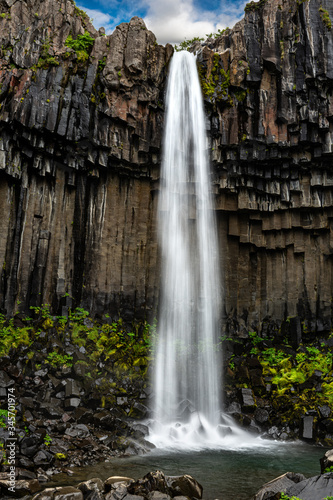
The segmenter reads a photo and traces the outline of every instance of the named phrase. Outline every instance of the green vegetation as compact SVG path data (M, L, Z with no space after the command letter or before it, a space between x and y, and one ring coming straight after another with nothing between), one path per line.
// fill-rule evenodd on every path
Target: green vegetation
M328 473L333 472L333 466L332 466L325 468L324 473ZM326 498L333 499L333 497L328 497Z
M290 497L284 493L282 491L280 495L280 500L302 500L298 497L294 496Z
M60 62L56 60L55 57L50 55L49 53L50 45L51 41L47 38L42 45L42 47L41 54L36 67L46 69L50 66L58 66Z
M267 0L259 0L258 2L252 1L246 4L244 10L246 12L252 12L258 10L264 6L266 4Z
M332 26L332 23L329 14L329 12L325 9L321 5L319 9L320 15L321 19L322 17L323 22L328 30L331 30Z
M81 17L82 20L86 22L88 22L90 19L87 13L75 5L74 10L74 12L77 17Z
M207 39L208 38L212 38L216 39L223 35L224 34L228 34L228 33L230 29L231 28L227 27L224 29L217 29L219 30L215 33L206 34Z
M8 410L0 409L0 428L5 428L6 426L5 420L8 416Z
M51 435L50 437L47 433L44 438L44 443L47 447L48 446L52 443L52 440Z
M73 363L73 359L72 356L68 355L64 355L54 352L50 352L45 360L53 366L57 367L66 366L70 367Z
M21 345L29 345L30 341L30 337L29 334L32 328L29 326L25 326L17 329L14 325L14 320L12 317L8 322L4 315L0 314L0 356L8 355L11 348L15 348Z
M148 361L153 354L154 339L156 334L156 323L151 326L145 322L132 325L132 330L128 330L121 319L112 323L107 315L104 322L96 321L89 317L89 312L79 307L69 312L68 316L51 316L49 306L46 304L41 307L30 307L33 317L20 318L18 326L14 317L8 320L4 315L0 314L0 356L8 355L16 349L23 349L28 359L33 360L36 356L34 349L35 343L41 344L54 336L60 340L70 340L73 345L85 348L87 360L92 367L92 373L96 370L95 363L101 357L110 364L113 369L130 373L138 372L145 373L147 369ZM63 367L71 367L73 363L73 357L64 352L64 348L58 347L42 357L38 354L42 346L37 349L38 361L55 369ZM43 331L43 338L39 337Z
M194 43L197 41L202 42L200 41L204 41L204 39L199 37L195 37L187 41L186 39L183 41L178 45L176 43L175 48L176 51L188 50L192 45Z
M303 326L303 336L309 338L308 342L301 344L297 347L290 345L292 324L287 319L283 328L284 337L279 329L268 337L261 337L256 331L249 332L247 341L224 337L221 341L235 342L234 354L229 357L226 365L232 371L226 370L226 378L227 390L237 388L251 387L256 398L260 400L262 404L274 410L270 415L269 425L285 425L289 427L291 434L295 431L297 436L298 429L302 424L302 418L307 415L313 415L317 434L316 439L323 444L332 445L330 438L325 435L325 431L320 422L323 418L321 412L322 407L333 408L333 354L325 335L320 339L311 336L307 329ZM333 420L331 415L328 420ZM228 347L229 352L233 349Z
M94 39L86 30L83 35L79 34L76 39L73 39L71 35L68 36L65 42L65 46L73 49L76 53L78 62L83 62L87 61L92 48L94 43Z
M101 73L103 70L106 64L106 56L104 56L103 59L102 59L98 61L98 65L97 69L98 73Z
M225 71L221 64L220 55L216 52L213 57L213 66L209 75L207 72L205 76L203 70L203 69L199 67L199 77L201 85L203 92L203 94L211 99L213 98L218 101L225 100L232 106L232 100L228 99L228 91L230 84L230 70Z

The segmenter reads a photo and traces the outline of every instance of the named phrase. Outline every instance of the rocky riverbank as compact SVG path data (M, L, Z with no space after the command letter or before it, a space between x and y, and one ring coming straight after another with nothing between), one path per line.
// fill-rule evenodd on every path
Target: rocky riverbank
M112 322L93 320L87 317L88 313L78 309L67 317L53 317L48 314L48 308L32 311L33 318L16 317L6 321L2 316L0 347L1 354L0 389L0 441L4 451L0 455L2 472L6 473L10 468L8 461L8 445L11 439L11 427L15 427L17 478L47 481L53 473L65 470L70 466L82 466L96 463L115 456L145 453L154 446L144 440L149 429L137 421L147 416L150 390L147 380L147 365L149 357L147 325L136 325L135 333L124 328L121 321ZM14 426L10 425L14 418Z
M0 479L0 492L2 500L18 497L23 497L27 500L141 500L170 500L177 497L178 500L192 500L204 498L203 488L191 475L175 476L168 476L160 471L147 473L143 478L136 480L128 477L112 476L104 481L96 477L71 486L46 488L36 479L13 481ZM331 500L333 492L333 450L328 450L320 461L322 473L317 476L307 478L301 473L288 472L264 485L254 496L251 500Z
M155 328L144 323L125 326L121 320L113 321L109 318L92 319L84 309L69 310L67 316L51 316L47 306L31 309L31 317L17 315L11 320L1 317L0 423L1 471L5 478L10 468L8 457L12 417L15 417L16 459L16 480L36 479L47 482L56 472L70 471L70 467L94 464L120 456L147 453L153 446L148 441L148 427L141 422L151 417L152 400L148 365L152 364ZM263 337L251 331L246 338L222 338L218 347L224 354L224 392L225 410L240 425L252 433L276 440L303 440L328 446L333 445L332 392L332 339L327 336L315 341L297 334L291 319L291 328L275 338ZM191 411L191 402L182 402L185 411Z
M136 481L130 478L113 476L109 478L104 482L98 478L91 479L87 481L82 482L75 486L48 488L43 491L32 496L31 495L39 489L38 481L20 481L16 488L17 497L31 498L35 500L133 500L170 500L176 496L178 500L193 499L202 499L203 488L195 479L188 475L173 477L164 475L163 472L157 471L149 473L141 479ZM0 481L1 494L1 498L7 498L9 483L5 481ZM10 494L9 498L15 496Z
M321 469L321 474L307 479L303 474L289 472L264 485L252 500L276 500L280 499L289 500L331 500L333 493L333 450L328 450L320 461Z

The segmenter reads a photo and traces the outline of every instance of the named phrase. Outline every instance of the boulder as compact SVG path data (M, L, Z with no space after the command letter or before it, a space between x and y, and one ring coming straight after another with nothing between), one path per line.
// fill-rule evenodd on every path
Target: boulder
M32 457L37 453L39 446L39 442L33 437L34 436L24 437L20 445L20 450L23 456Z
M119 482L120 483L115 483L111 485L111 489L110 490L105 496L105 500L122 500L128 493L128 491L125 483Z
M306 479L305 479L297 484L291 486L286 490L286 494L290 497L295 496L300 498L303 500L311 500L322 499L333 496L333 473L328 473L320 475Z
M1 370L0 371L0 386L4 388L10 387L11 386L15 384L15 381L9 377L5 371Z
M41 450L37 452L33 459L34 464L37 466L48 466L52 463L54 459L53 455L49 452L44 450Z
M27 495L31 495L35 493L40 489L40 485L37 479L26 480L22 479L23 480L15 480L15 493L12 493L9 489L14 485L8 480L0 480L0 490L7 495L16 497L17 498L25 497Z
M268 421L269 419L269 414L267 410L261 408L257 408L254 414L254 416L255 420L259 423L262 424Z
M118 476L110 476L104 483L104 488L105 492L109 492L115 484L123 484L127 485L134 481L134 479L128 477Z
M200 499L202 498L203 488L192 476L188 475L184 475L182 476L166 476L166 481L170 489L172 496L177 496L181 495L187 497Z
M48 488L34 496L32 500L84 500L83 494L80 490L70 486L65 487Z
M149 497L149 500L171 500L172 497L164 493L162 493L158 491L155 491L151 493ZM178 500L183 497L177 497L177 500Z
M79 424L75 425L72 425L68 428L66 429L65 434L66 435L73 437L84 438L88 437L90 434L89 428L84 424Z
M314 437L314 417L312 416L306 416L302 418L303 424L302 438L307 439L312 440Z
M265 500L276 499L275 495L278 493L283 492L285 493L289 487L305 479L305 475L289 472L284 474L263 485L263 487L254 495L253 500Z
M98 478L93 478L89 480L80 483L75 487L78 489L83 492L84 500L104 500L104 496L103 493L104 489L104 485L102 480Z
M134 495L148 497L146 496L155 491L171 497L185 496L191 498L201 499L203 490L202 486L193 478L189 475L177 476L165 476L162 471L149 472L145 477L133 482L127 488L128 492Z
M321 472L322 473L324 473L325 469L332 467L333 467L333 449L329 450L328 450L320 460Z
M331 409L327 405L323 405L323 406L318 407L318 409L322 418L327 418L329 417L331 413Z
M256 410L256 405L253 393L251 389L249 388L242 388L241 391L242 411L246 413L250 413Z
M158 491L166 494L170 494L170 489L167 483L166 478L163 472L159 471L150 472L141 479L139 479L130 484L127 489L130 494L142 496L146 496L150 493L154 491Z

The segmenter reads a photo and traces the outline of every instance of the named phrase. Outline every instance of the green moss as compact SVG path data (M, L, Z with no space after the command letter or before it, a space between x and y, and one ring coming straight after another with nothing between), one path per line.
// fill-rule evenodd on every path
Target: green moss
M103 58L98 61L98 65L97 69L98 73L101 73L103 70L106 64L106 56L103 57Z
M46 39L42 45L42 48L40 57L36 66L37 68L41 68L46 69L50 66L58 66L60 62L56 60L55 57L50 55L49 53L50 45L50 39Z
M74 14L78 17L82 17L80 18L86 22L88 22L90 20L88 14L84 11L75 5L74 10Z
M51 365L55 367L67 366L71 367L73 363L73 359L72 356L68 355L59 354L58 352L52 352L47 355L46 362L50 363Z
M280 40L280 52L281 60L283 61L285 55L284 42L283 40Z
M329 12L321 6L320 6L319 10L320 14L321 19L322 17L323 22L328 30L330 31L332 27L332 23L329 14Z
M213 65L210 74L206 73L205 75L203 68L199 66L199 77L201 86L203 93L206 97L209 97L211 101L215 100L216 101L227 100L230 83L230 68L226 72L222 66L220 56L218 53L215 53L213 57Z

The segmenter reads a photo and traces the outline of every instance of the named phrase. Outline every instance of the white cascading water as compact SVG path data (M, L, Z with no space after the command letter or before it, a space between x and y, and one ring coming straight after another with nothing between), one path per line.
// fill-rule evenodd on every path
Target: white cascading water
M219 349L217 348L222 292L220 274L217 232L212 200L202 95L198 77L195 56L186 51L174 53L171 65L166 100L166 122L159 205L159 235L162 254L162 275L160 309L153 384L155 403L153 421L148 439L159 448L194 448L239 447L254 442L254 438L235 426L231 418L221 413L221 365Z

